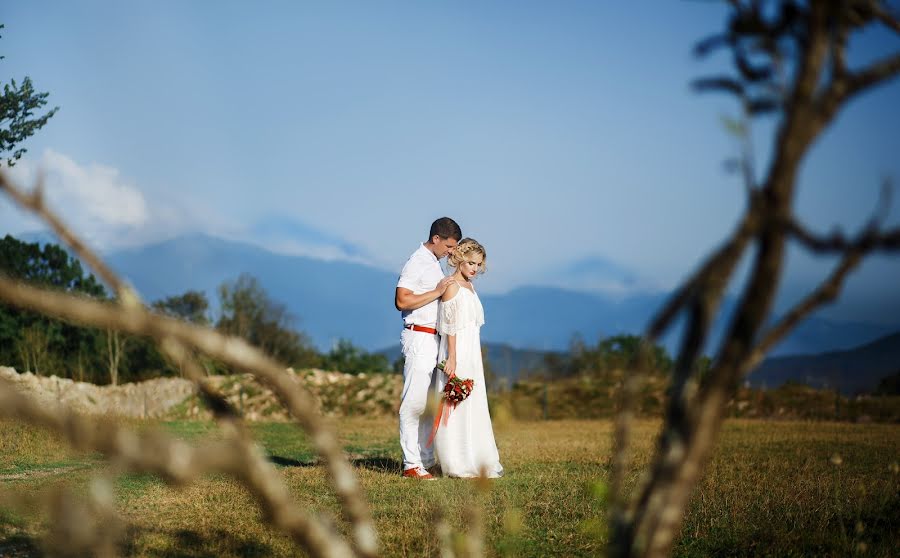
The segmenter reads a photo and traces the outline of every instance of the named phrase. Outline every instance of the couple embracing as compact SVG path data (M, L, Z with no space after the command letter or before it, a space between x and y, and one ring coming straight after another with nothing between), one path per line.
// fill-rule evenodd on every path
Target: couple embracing
M405 358L403 391L399 413L401 446L403 454L403 477L431 480L438 464L442 475L450 477L500 477L503 473L493 433L488 407L480 343L480 328L484 321L484 310L471 281L485 270L486 250L475 239L463 238L459 225L447 216L432 223L428 240L413 253L402 269L395 293L395 305L402 313L404 328L401 334L402 351ZM457 404L441 405L434 423L426 414L427 400L441 396L447 383L454 378L473 381L470 396ZM445 277L439 262L445 256L453 273Z

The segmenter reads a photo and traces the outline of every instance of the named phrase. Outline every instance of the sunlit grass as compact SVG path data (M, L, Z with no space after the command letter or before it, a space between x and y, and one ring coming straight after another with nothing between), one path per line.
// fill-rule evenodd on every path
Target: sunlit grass
M725 425L715 456L693 498L675 554L685 556L734 555L848 555L863 551L868 556L890 556L899 544L900 500L897 467L900 425L731 421ZM542 556L551 555L584 556L602 553L606 537L603 515L611 436L610 421L498 422L497 439L507 476L486 484L449 478L427 483L400 478L396 421L390 418L347 418L334 423L366 493L386 556L437 554L436 514L440 514L455 531L466 532L473 510L481 513L489 555ZM117 482L118 503L130 526L124 552L136 556L287 556L296 553L289 539L263 525L253 498L233 479L217 475L178 491L149 475L125 475ZM290 423L259 423L251 426L302 508L320 510L342 526L339 506L307 437ZM12 477L11 473L52 469L55 464L101 466L97 457L71 454L48 434L3 422L0 462L5 485L38 492L50 478ZM5 537L37 536L43 528L41 519L2 514ZM635 462L648 462L658 421L641 421L636 424ZM161 425L173 434L190 440L217 433L212 423L172 422ZM77 485L85 483L90 469L75 467L62 476Z

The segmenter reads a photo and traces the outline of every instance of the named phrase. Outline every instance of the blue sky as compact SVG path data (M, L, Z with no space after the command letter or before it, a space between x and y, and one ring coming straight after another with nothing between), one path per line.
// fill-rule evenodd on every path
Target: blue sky
M219 2L3 1L0 79L30 77L61 111L24 146L30 150L15 175L26 182L45 169L49 196L93 243L107 251L196 231L258 243L279 251L364 262L397 271L434 218L448 214L488 247L492 271L482 279L484 291L502 292L522 284L547 284L625 294L673 287L729 232L743 207L742 185L721 164L738 149L720 121L736 111L729 97L692 93L690 80L727 68L727 56L698 61L690 54L694 42L724 27L724 2ZM801 171L797 209L813 228L856 230L872 212L883 177L900 178L900 84L896 81L853 102L815 146ZM825 314L844 319L896 323L900 311L899 258L878 257L853 277L845 300ZM793 255L783 303L827 272L827 260ZM900 49L898 37L874 33L851 45L851 62ZM37 226L4 200L0 202L0 232L21 232ZM761 170L772 132L770 122L755 127ZM889 223L900 224L900 191L893 201Z

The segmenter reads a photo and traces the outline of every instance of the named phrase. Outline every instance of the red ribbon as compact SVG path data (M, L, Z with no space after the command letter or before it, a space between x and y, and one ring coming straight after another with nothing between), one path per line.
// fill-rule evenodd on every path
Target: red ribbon
M439 427L442 422L445 427L448 422L450 414L452 408L455 408L456 402L448 403L446 399L442 396L435 418L432 430L425 448L430 448L432 445Z

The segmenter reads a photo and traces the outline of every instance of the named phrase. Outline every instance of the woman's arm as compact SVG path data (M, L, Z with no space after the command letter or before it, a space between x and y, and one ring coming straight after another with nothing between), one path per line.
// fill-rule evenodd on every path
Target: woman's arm
M447 335L447 339L448 355L447 360L444 366L444 372L452 379L456 374L456 335Z
M456 335L447 334L448 357L444 367L444 372L452 379L456 374ZM459 284L454 280L449 284L441 297L442 302L448 302L456 296L460 288ZM449 278L454 279L451 275Z

